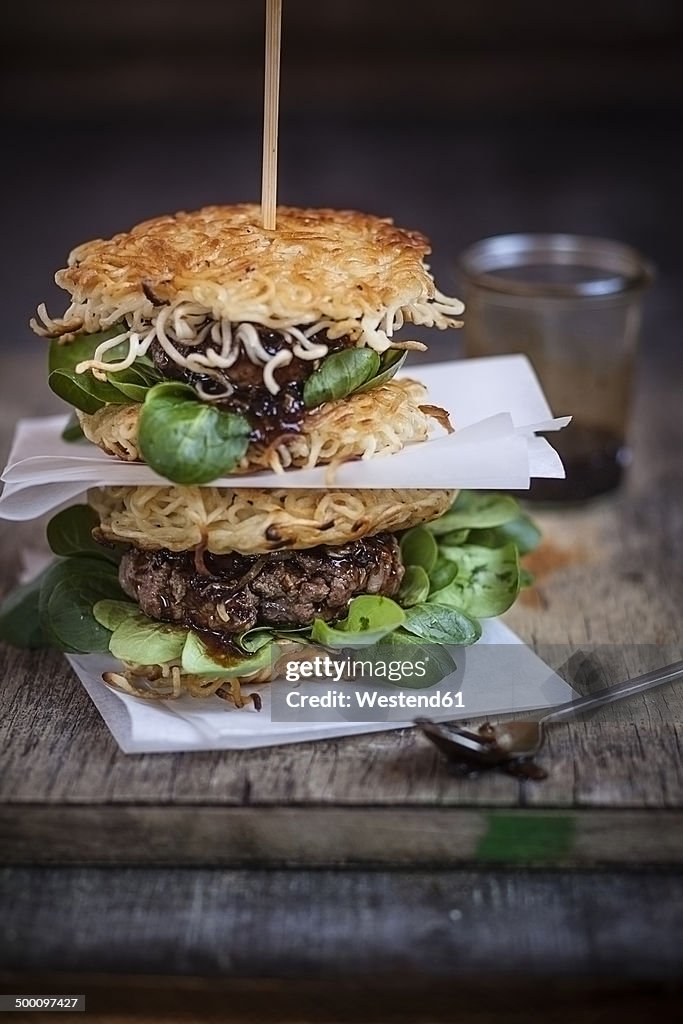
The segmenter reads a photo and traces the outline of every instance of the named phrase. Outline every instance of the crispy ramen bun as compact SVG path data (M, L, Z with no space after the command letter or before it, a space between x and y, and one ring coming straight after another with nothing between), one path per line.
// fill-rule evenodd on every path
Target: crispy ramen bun
M290 467L301 468L390 454L400 451L407 444L428 439L430 418L436 418L448 430L446 413L424 404L427 396L425 387L416 381L403 379L391 381L370 391L326 404L306 415L299 432L283 436L267 446L252 444L232 474L246 473L264 469L279 471ZM138 425L141 405L107 405L93 414L77 413L85 436L106 452L128 462L144 461L138 445Z
M451 506L457 491L436 489L328 490L298 489L237 489L206 487L151 486L133 487L119 486L90 490L88 500L100 518L99 536L107 541L131 543L140 549L182 551L200 548L215 553L265 554L282 549L308 549L321 544L339 545L381 532L396 532L436 519Z
M349 335L381 352L390 346L391 333L405 322L441 328L457 325L463 304L438 292L424 259L431 249L423 234L396 227L390 219L349 211L279 207L276 230L266 230L261 223L261 208L254 203L228 206L216 206L154 218L106 240L98 239L82 244L70 253L68 267L56 273L56 283L71 294L72 303L61 319L50 319L42 307L34 327L39 333L56 335L81 330L95 332L125 320L130 330L137 333L163 313L168 320L204 313L216 321L259 324L277 330L316 324L333 338Z

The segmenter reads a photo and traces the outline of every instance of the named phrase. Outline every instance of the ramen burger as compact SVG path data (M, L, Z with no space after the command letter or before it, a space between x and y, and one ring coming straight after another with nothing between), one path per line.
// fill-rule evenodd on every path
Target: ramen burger
M0 636L28 646L52 645L71 653L110 653L119 663L103 679L129 693L148 698L219 695L243 706L243 684L267 681L283 653L396 642L472 644L481 634L479 617L499 614L514 601L521 581L515 538L530 533L527 525L495 530L520 515L511 498L486 499L484 511L476 496L435 489L305 490L294 487L239 488L239 473L321 465L388 455L427 437L432 420L451 430L446 413L429 404L422 384L394 377L409 350L425 346L395 336L404 324L457 327L462 304L438 292L424 260L430 248L423 235L395 227L391 221L353 212L280 208L274 232L261 227L259 206L219 206L150 220L121 235L80 245L55 279L72 297L64 316L53 319L42 306L33 328L50 339L50 387L75 408L84 435L115 458L150 465L164 481L154 486L105 486L89 492L89 503L59 512L48 526L48 540L59 558L30 592L20 591L0 612Z
M183 485L206 484L226 474L314 466L390 454L426 437L434 419L450 430L445 412L428 404L424 387L415 381L393 379L408 350L425 348L420 342L396 339L396 332L407 323L442 328L458 326L463 304L438 292L424 260L431 249L422 234L396 227L390 220L350 211L279 208L276 231L263 229L258 205L233 205L155 218L107 240L94 240L77 247L55 279L72 300L62 318L51 318L43 305L31 326L51 339L49 383L55 392L74 406L86 437L120 460L146 462L169 481Z

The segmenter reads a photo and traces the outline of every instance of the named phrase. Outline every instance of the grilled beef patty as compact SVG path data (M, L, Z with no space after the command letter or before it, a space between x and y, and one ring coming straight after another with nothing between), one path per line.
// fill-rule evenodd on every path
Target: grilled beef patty
M397 593L404 573L397 540L393 535L385 533L337 546L320 546L303 551L275 552L265 555L218 555L207 553L197 560L194 552L146 551L131 547L121 559L119 575L123 590L139 604L142 611L154 619L185 625L216 634L233 635L257 625L280 627L308 626L317 618L331 620L342 617L351 598L360 594L392 596Z

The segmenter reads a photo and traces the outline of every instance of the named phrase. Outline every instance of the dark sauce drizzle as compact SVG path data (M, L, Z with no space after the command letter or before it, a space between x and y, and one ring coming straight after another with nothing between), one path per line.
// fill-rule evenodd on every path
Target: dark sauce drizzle
M232 396L211 401L219 408L242 415L251 424L251 442L269 445L301 431L306 409L303 399L304 382L319 365L320 360L304 360L294 357L289 365L280 367L276 372L280 390L276 395L271 394L263 382L262 366L254 364L243 351L234 364L226 370L218 371L234 389ZM224 390L223 384L216 378L188 370L174 362L155 339L148 353L164 377L179 380L194 386L200 385L207 396L220 395ZM265 351L272 355L290 345L281 333L255 325ZM331 341L322 332L312 337L311 341L327 345L329 354L354 344L348 336ZM191 353L203 353L215 344L209 339L194 347L175 345L184 357Z

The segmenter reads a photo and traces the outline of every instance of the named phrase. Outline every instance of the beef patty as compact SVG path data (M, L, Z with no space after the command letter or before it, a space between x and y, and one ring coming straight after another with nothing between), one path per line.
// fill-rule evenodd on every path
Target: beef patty
M235 363L225 370L217 369L220 377L234 388L232 395L212 403L225 410L243 415L252 427L251 441L268 444L278 436L299 432L305 411L303 400L303 387L306 380L319 365L320 360L303 360L295 356L289 364L276 369L276 377L281 389L275 396L269 392L263 381L263 367L252 362L243 350ZM194 386L200 384L207 395L218 394L225 390L221 380L189 370L175 363L158 342L154 339L148 352L163 377L181 380ZM291 346L281 332L254 325L264 350L271 355ZM348 336L330 341L323 331L311 338L313 342L327 345L329 353L354 344ZM217 345L209 338L197 346L188 347L175 342L178 351L185 356L194 353L206 354L206 349Z
M397 540L393 535L385 533L337 546L322 545L304 551L276 552L261 556L204 554L201 560L196 559L194 552L146 551L132 547L122 557L119 574L123 590L152 618L227 635L236 634L257 625L295 627L311 625L315 618L330 620L342 617L351 598L360 594L392 596L397 593L404 573Z

